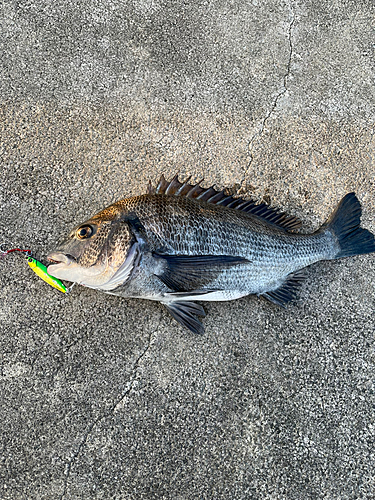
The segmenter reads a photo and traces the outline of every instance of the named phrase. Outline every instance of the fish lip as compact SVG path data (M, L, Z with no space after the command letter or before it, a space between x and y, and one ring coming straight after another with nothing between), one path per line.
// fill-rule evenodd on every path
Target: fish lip
M66 265L70 265L74 260L73 256L57 252L53 252L47 255L47 260L51 262L55 265L62 264Z
M68 254L65 254L57 252L53 252L47 255L47 260L51 262L52 264L47 267L47 273L53 276L60 268L65 268L77 260L74 257Z

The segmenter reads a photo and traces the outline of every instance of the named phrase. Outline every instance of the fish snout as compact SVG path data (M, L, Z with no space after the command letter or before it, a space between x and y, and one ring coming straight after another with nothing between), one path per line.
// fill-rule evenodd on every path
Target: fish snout
M75 259L72 255L68 254L65 254L57 252L53 252L47 255L47 260L53 263L54 264L58 264L65 263L63 264L68 265L73 261L75 261Z
M47 255L47 260L52 263L52 264L48 266L47 271L50 274L54 276L56 271L62 268L65 268L77 260L71 255L57 252L53 252Z

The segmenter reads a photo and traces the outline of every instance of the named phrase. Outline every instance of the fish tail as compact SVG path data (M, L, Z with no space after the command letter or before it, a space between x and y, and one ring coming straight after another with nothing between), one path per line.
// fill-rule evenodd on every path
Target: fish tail
M322 228L330 231L337 239L339 249L337 253L333 258L336 259L375 252L375 239L373 234L369 231L360 227L360 219L362 211L361 206L359 201L354 193L349 193L342 199L335 210Z

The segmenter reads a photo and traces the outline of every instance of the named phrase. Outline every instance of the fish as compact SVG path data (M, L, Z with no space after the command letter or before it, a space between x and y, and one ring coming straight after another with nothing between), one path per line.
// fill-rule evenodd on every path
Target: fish
M319 261L336 259L375 252L375 238L371 232L360 227L361 205L354 192L344 196L328 220L314 233L304 234L298 231L302 224L300 220L266 204L233 196L227 192L201 186L202 181L190 184L191 176L181 183L177 175L168 182L163 175L155 187L150 182L146 194L123 199L112 204L73 228L47 257L50 262L48 273L52 276L121 297L147 299L161 302L173 317L184 327L196 334L201 334L205 331L201 320L205 315L204 307L196 302L209 301L227 301L254 294L283 307L297 297L298 290L306 277L306 268Z

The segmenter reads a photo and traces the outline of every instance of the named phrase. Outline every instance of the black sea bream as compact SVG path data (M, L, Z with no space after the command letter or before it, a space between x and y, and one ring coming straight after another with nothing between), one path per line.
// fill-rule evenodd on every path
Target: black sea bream
M313 234L301 234L293 232L300 226L300 221L265 205L233 197L213 189L189 184L190 178L182 184L176 177L168 183L162 176L157 187L150 186L147 194L120 200L74 228L48 257L53 264L48 267L48 272L55 277L124 297L143 298L162 302L176 320L195 333L202 333L204 329L197 316L205 316L203 308L194 301L228 301L251 294L256 294L282 306L294 298L297 289L304 277L303 268L321 260L329 260L375 252L375 238L368 230L360 228L361 206L354 193L347 194L325 224Z

